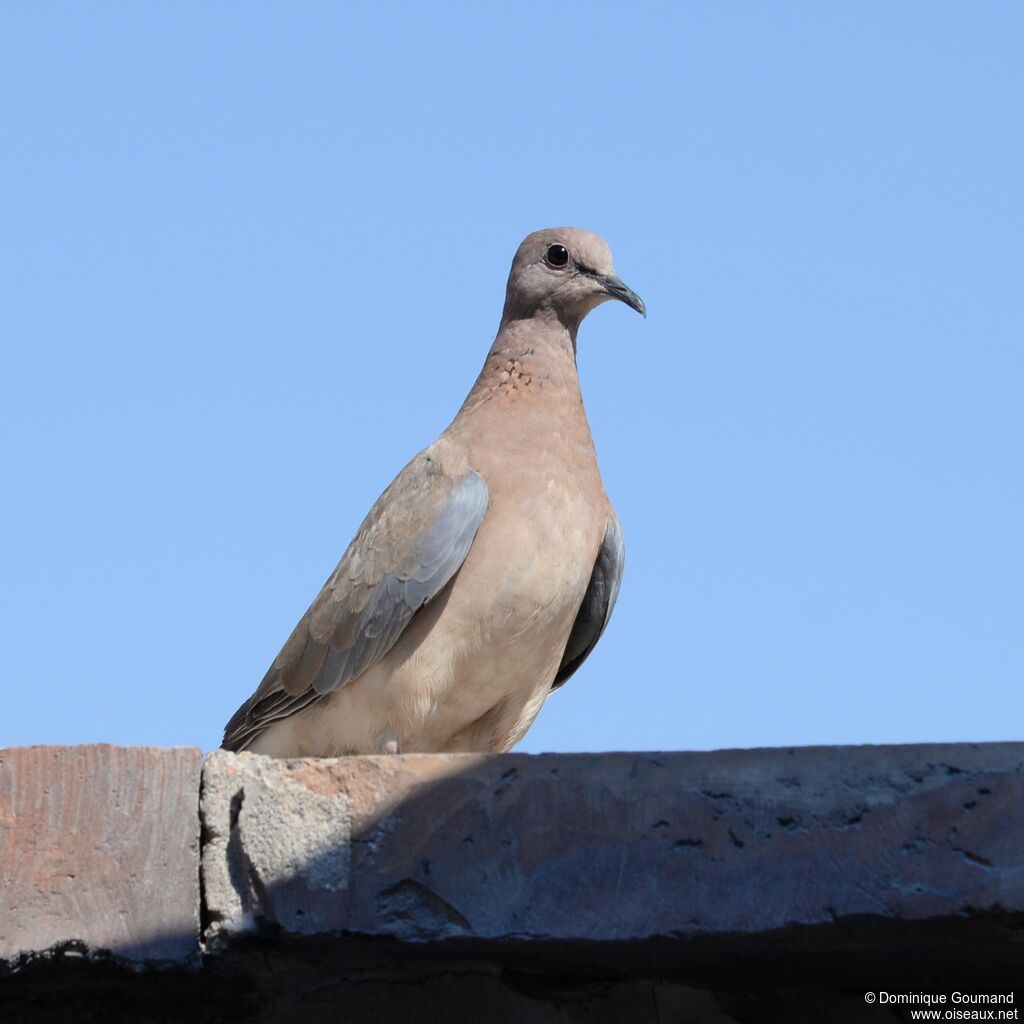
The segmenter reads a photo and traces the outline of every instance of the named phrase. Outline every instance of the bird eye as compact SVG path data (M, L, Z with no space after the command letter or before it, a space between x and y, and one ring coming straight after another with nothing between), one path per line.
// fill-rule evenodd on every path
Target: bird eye
M547 262L553 267L560 268L566 266L569 260L569 253L565 246L558 244L553 244L547 249L546 256Z

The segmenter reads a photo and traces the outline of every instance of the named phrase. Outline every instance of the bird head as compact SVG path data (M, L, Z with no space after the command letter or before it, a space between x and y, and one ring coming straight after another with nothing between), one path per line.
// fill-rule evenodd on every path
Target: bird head
M613 272L611 252L606 242L598 234L578 228L565 227L540 230L528 235L520 245L512 264L507 287L504 320L526 318L541 312L554 313L562 322L575 328L587 313L604 301L618 299L646 317L645 303Z

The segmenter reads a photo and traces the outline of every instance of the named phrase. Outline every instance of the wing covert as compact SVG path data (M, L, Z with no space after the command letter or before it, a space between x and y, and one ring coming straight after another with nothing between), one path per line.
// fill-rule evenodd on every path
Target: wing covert
M324 695L351 682L389 651L418 610L436 596L456 573L468 553L487 508L488 490L482 478L471 468L455 478L445 472L429 448L411 461L374 504L335 570L296 627L252 697L236 713L225 728L224 748L242 750L268 725L303 708Z

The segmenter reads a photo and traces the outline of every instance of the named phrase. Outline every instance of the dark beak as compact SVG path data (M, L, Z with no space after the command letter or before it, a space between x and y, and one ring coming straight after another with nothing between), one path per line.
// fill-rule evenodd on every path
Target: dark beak
M643 300L619 278L615 274L597 276L597 280L611 297L621 301L646 318L646 309Z

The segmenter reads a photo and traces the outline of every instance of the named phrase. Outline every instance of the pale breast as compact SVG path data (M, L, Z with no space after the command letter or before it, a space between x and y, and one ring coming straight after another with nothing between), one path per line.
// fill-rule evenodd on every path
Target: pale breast
M516 504L500 503L490 511L435 623L422 638L408 638L417 647L404 667L396 669L395 682L405 689L419 693L422 699L415 702L409 725L427 750L442 742L450 750L452 737L466 731L482 718L493 716L482 728L499 734L517 725L524 707L547 693L562 656L575 617L589 581L602 532L596 512L577 495L552 487L552 493Z

